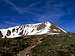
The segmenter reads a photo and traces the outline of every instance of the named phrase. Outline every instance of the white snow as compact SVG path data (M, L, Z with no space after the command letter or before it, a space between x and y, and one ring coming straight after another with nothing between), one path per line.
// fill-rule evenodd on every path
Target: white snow
M8 38L12 38L19 37L25 35L36 35L49 34L47 33L53 34L51 35L56 34L60 34L58 33L51 33L53 32L50 33L50 26L53 25L49 22L45 22L44 24L46 25L45 28L38 30L37 31L37 27L39 24L43 24L41 23L31 24L21 25L26 27L22 29L24 30L22 35L19 35L19 34L22 30L19 29L18 32L14 31L16 32L12 32L12 30L13 28L17 29L15 28L19 28L19 26L12 27L5 29L0 29L1 33L2 31L3 37L1 38L5 38L5 36ZM11 34L10 36L6 36L7 32L7 30L10 30L12 33ZM66 31L60 28L63 32L67 32ZM34 31L32 33L31 31L34 29ZM26 32L25 33L25 31L26 31Z

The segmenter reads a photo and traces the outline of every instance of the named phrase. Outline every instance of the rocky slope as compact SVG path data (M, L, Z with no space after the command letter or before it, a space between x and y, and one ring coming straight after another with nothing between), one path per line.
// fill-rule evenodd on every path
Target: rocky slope
M27 56L25 55L29 53L29 51L33 51L32 54L30 52L30 56L33 56L31 55L36 56L33 54L35 54L38 56L37 53L37 52L36 53L34 52L35 50L32 50L33 48L37 46L42 42L45 40L46 41L48 37L48 39L51 38L56 38L60 37L61 40L61 37L65 36L64 37L69 35L65 35L68 34L66 31L59 27L54 25L55 24L53 24L49 22L43 22L43 23L29 24L23 25L12 27L5 29L0 29L0 56ZM54 41L52 44L55 42L56 44L55 40L51 40ZM35 51L38 51L39 51L39 50L37 47L38 50ZM41 53L40 56L42 56ZM50 45L49 47L51 47ZM41 49L42 49L41 47L40 51Z
M18 38L12 38L14 39L10 38L4 38L0 39L0 56L17 56L15 55L20 56L24 56L25 54L29 54L30 51L31 53L31 55L34 56L70 56L74 55L75 56L75 33L65 33L67 34L62 33L64 34L54 35L40 35L26 36L27 38L22 37Z

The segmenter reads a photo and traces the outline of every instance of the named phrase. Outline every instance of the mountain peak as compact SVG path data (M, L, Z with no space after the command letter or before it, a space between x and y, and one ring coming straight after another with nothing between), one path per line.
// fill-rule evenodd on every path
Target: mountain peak
M4 37L8 38L12 38L24 36L29 35L36 35L49 34L51 35L54 34L66 33L66 31L61 28L56 26L49 22L43 22L43 23L29 24L21 25L13 27L12 27L5 29L0 29L0 37L2 38L6 38Z

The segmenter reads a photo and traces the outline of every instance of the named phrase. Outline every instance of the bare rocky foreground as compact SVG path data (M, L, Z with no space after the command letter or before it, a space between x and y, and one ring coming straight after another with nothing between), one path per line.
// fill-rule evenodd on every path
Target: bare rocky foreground
M34 36L27 36L13 39L9 39L5 38L6 39L0 39L0 56L75 56L75 33L67 33L67 34L53 35L40 35L36 36L38 35Z

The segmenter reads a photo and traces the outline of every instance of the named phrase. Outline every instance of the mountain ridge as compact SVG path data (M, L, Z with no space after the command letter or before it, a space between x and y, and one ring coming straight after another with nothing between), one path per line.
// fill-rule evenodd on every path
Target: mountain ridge
M47 33L52 34L54 34L67 33L66 31L61 28L56 26L53 24L49 22L41 22L43 23L30 24L21 25L7 28L5 29L0 29L0 37L5 38L5 37L8 38L12 38L24 36L29 35L36 35L49 34Z

